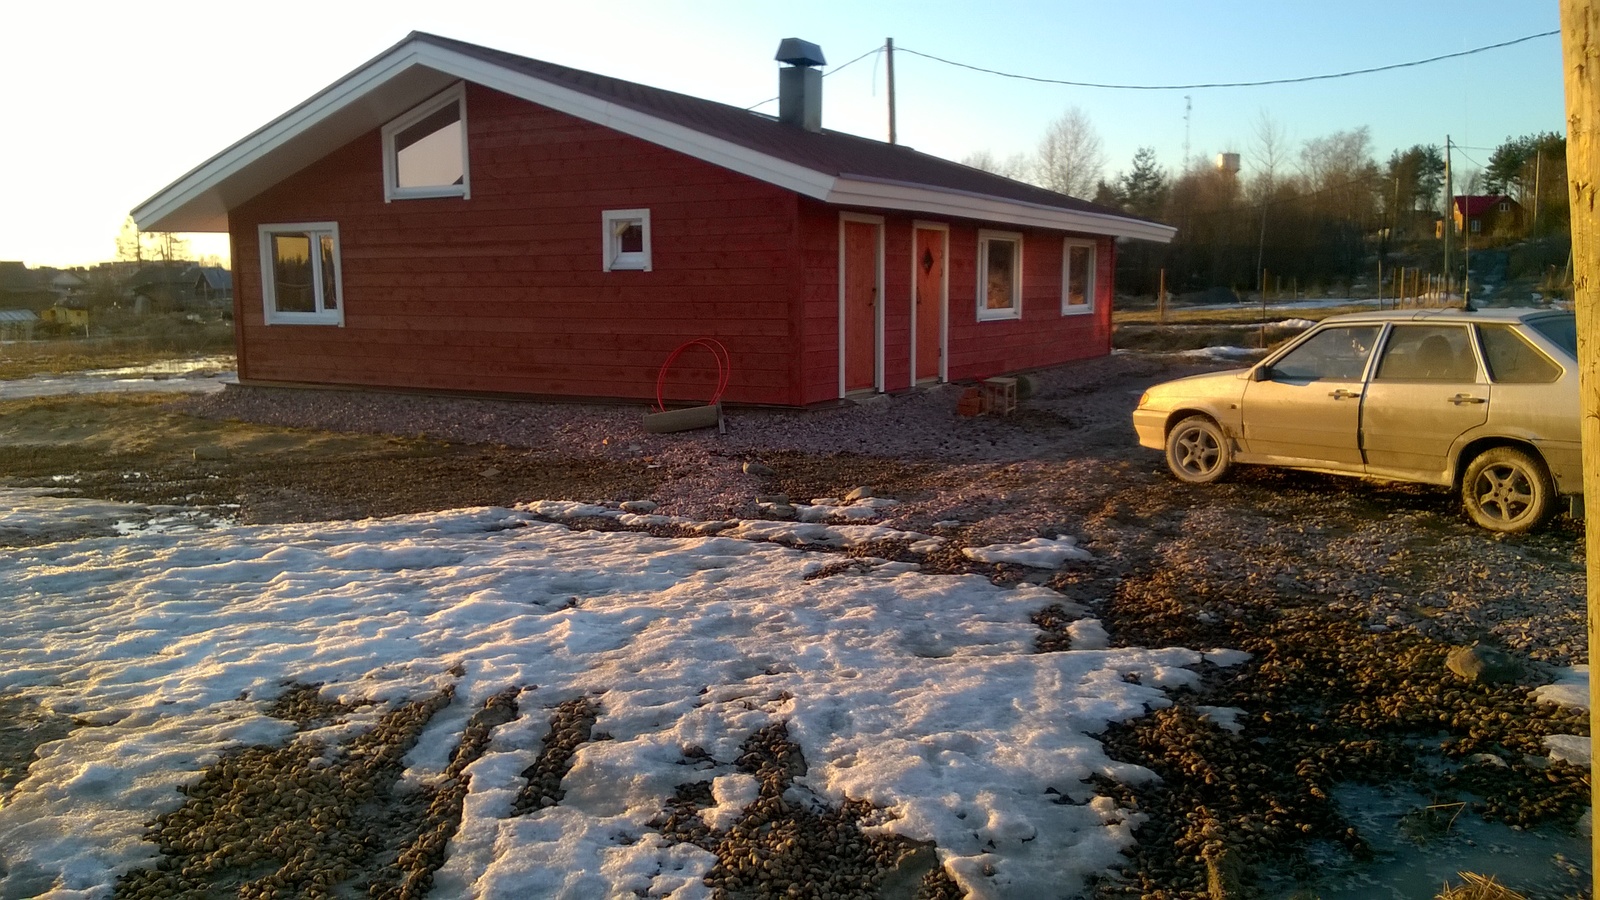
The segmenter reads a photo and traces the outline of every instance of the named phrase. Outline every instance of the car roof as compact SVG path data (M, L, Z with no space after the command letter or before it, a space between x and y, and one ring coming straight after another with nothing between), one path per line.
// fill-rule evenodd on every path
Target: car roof
M1421 321L1470 323L1475 322L1490 322L1507 323L1547 316L1573 315L1569 311L1541 308L1494 307L1469 310L1454 308L1438 308L1371 311L1341 314L1322 319L1322 324L1335 323L1372 323Z

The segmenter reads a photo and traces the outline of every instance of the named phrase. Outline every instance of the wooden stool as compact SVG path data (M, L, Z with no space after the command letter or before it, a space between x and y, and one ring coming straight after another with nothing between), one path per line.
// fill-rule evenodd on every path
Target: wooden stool
M1017 389L1018 379L1014 377L994 377L983 380L981 386L983 393L985 412L1008 416L1017 409Z

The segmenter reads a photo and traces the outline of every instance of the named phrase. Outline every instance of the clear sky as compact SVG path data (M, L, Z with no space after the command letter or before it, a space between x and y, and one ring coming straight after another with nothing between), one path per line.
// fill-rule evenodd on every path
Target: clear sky
M37 265L76 265L110 258L126 212L205 160L417 30L743 106L776 97L777 42L792 35L820 44L834 69L894 38L898 51L920 51L971 65L1044 78L1151 85L1295 78L1419 60L1558 29L1556 0L1194 2L1190 0L979 0L906 2L675 0L452 0L262 4L183 0L149 3L56 1L10 5L0 16L7 37L0 62L7 126L1 148L0 257ZM1248 156L1256 124L1266 114L1294 144L1339 130L1369 126L1379 163L1394 149L1450 139L1464 148L1456 166L1475 169L1506 136L1564 129L1560 41L1555 35L1463 58L1388 72L1311 83L1256 88L1118 91L1033 83L953 67L905 52L895 54L900 142L953 160L985 148L1000 156L1032 149L1047 124L1069 106L1082 107L1104 141L1111 177L1147 144L1170 171L1180 167L1186 142L1192 159L1231 150ZM875 54L825 79L824 127L881 138L886 136L885 66ZM227 255L225 239L196 236L194 252Z

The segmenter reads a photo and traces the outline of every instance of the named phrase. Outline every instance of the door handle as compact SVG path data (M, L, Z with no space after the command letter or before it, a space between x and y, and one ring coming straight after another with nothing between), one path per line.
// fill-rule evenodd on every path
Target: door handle
M1460 392L1447 400L1455 405L1459 406L1463 404L1482 404L1488 401L1484 398L1480 398L1461 393Z
M1337 400L1358 398L1361 396L1359 392L1353 392L1342 388L1330 392L1329 396Z

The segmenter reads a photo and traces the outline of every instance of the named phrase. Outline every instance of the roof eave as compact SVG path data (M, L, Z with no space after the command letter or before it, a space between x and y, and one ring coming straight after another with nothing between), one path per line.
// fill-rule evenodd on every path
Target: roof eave
M1070 209L922 185L855 176L841 176L824 200L831 204L892 209L931 215L958 217L1023 226L1064 230L1165 243L1169 243L1176 234L1176 228L1158 223L1105 213Z

